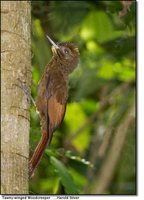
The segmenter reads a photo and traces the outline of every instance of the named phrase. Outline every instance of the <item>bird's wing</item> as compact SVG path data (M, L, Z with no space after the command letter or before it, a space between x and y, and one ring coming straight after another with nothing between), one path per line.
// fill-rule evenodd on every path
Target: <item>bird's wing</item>
M66 105L68 94L67 82L65 80L63 76L60 71L50 71L47 76L43 76L43 80L41 80L39 87L38 97L36 102L37 108L40 114L42 128L42 132L47 131L48 131L50 135L51 135L54 130L60 125L63 119L65 112ZM45 86L44 84L45 82Z
M47 98L47 102L48 102L47 106L49 122L50 125L49 126L50 132L53 132L61 123L63 119L65 113L66 103L68 95L68 91L67 84L64 79L62 74L59 73L61 72L57 72L57 73L52 74L49 80L50 80L47 86L47 95L46 93Z
M61 123L63 119L65 112L65 108L66 108L65 104L62 104L58 102L55 96L54 97L52 96L48 101L48 110L49 126L49 133L51 134Z

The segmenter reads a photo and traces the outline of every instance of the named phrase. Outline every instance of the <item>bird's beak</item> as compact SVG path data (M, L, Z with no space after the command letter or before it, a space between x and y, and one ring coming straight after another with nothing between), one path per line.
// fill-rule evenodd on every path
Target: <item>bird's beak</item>
M55 43L54 42L47 34L46 36L51 44L52 44L54 48L59 49L59 46Z

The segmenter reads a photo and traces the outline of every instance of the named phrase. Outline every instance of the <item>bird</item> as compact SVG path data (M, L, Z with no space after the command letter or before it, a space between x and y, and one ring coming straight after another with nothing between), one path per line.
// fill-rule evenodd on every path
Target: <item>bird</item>
M38 93L36 101L36 108L38 112L40 117L41 127L41 138L35 149L31 158L29 162L29 174L30 178L34 176L34 173L39 163L46 148L50 143L52 139L53 133L60 125L62 122L65 114L68 97L69 81L69 74L73 72L73 71L77 66L79 62L80 58L80 53L78 47L74 43L68 42L63 42L55 43L47 34L47 38L52 46L51 48L53 56L47 65L39 82L38 89Z

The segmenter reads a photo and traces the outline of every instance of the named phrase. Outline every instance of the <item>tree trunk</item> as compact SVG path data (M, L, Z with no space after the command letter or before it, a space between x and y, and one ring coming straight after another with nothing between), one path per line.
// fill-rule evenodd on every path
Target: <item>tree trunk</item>
M29 103L26 96L20 87L16 86L19 85L18 79L23 80L30 91L31 85L31 34L30 30L31 24L31 7L29 1L1 1L1 61L2 65L1 72L1 96L2 94L1 103L1 126L2 124L1 133L1 194L28 194L28 169L29 147L29 130L30 124L29 107Z

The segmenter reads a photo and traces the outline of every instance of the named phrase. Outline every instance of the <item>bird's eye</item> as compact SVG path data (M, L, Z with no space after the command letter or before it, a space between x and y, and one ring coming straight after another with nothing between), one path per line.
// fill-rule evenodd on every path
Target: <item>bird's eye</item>
M70 52L66 49L64 49L64 53L67 54Z

